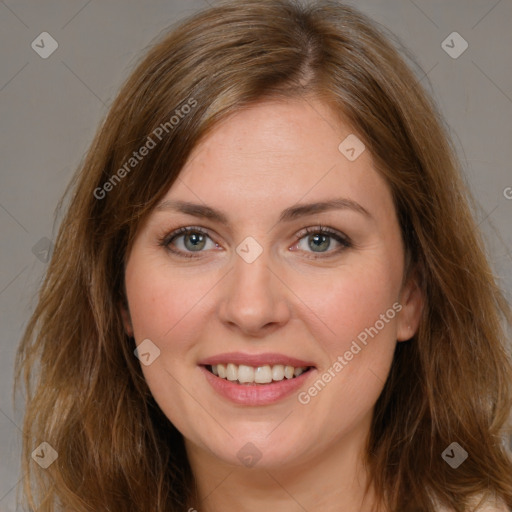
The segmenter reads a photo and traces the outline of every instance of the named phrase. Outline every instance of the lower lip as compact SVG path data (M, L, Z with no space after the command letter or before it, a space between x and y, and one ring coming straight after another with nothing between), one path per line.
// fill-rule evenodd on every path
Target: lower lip
M255 406L272 404L287 397L297 391L304 383L314 370L313 368L297 377L267 384L259 384L253 385L241 384L237 384L233 382L216 376L203 366L199 366L201 370L210 384L219 394L237 404Z

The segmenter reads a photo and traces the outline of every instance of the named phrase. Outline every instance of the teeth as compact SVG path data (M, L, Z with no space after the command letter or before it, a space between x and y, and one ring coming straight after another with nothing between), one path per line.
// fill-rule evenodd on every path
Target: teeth
M237 366L231 363L228 363L226 371L226 376L228 380L233 381L237 380L238 378L238 370Z
M254 382L255 378L255 371L252 367L244 365L240 365L238 368L238 379L240 383ZM234 366L236 365L231 365Z
M215 374L214 368L216 368L218 373L218 376L221 378L226 378L226 369L225 365L221 364L217 364L219 365L212 366L212 372Z
M237 381L241 384L267 384L273 381L280 381L284 379L291 379L299 376L307 370L307 367L298 367L279 365L266 365L257 367L253 367L245 365L236 365L232 363L213 365L210 367L213 374L221 378L231 381Z
M304 370L302 368L298 367L299 368L294 368L294 373L293 373L295 377L296 377L300 376L303 372Z
M284 366L282 365L276 365L272 367L272 379L275 381L280 381L284 379Z
M270 383L272 380L272 371L270 365L266 365L261 367L257 367L255 371L254 372L254 382L259 383Z

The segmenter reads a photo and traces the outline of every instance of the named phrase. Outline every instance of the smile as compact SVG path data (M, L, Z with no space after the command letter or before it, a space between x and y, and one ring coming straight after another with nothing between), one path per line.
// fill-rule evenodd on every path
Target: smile
M220 378L225 379L238 384L269 384L273 382L278 382L284 379L293 379L308 371L312 367L296 367L288 365L283 365L279 364L273 365L264 365L255 367L242 364L238 365L233 363L225 364L207 365L206 367L209 371Z

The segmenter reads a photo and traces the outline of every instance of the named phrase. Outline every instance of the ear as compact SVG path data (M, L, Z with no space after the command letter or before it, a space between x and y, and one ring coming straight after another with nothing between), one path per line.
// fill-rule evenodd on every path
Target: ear
M133 337L134 333L130 315L127 305L121 303L119 306L124 327L126 333L129 337Z
M424 304L424 293L421 286L419 271L416 269L410 273L410 274L400 293L399 302L402 306L397 319L397 341L406 341L412 338L417 332Z

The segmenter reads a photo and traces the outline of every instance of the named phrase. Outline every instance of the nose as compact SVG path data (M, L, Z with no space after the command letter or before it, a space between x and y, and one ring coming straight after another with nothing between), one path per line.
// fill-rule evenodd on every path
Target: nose
M277 276L277 269L273 270L265 250L254 262L249 263L236 254L233 269L226 277L219 309L220 320L231 329L252 337L264 337L282 327L288 322L291 315L289 297L286 286Z

